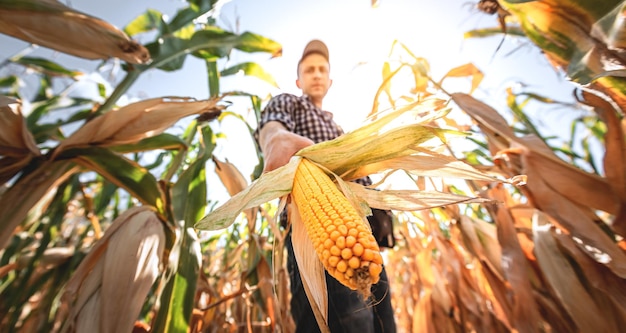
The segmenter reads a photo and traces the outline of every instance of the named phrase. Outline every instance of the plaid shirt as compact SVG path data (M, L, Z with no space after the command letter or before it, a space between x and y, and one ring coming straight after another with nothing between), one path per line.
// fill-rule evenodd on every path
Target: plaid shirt
M300 97L289 94L281 94L271 99L261 115L260 127L271 121L276 121L280 122L290 131L301 136L306 137L317 143L333 139L343 134L343 130L333 121L333 116L330 112L324 111L315 106L306 95Z
M260 129L267 123L271 121L277 121L281 123L290 131L301 136L306 137L317 143L334 139L344 133L340 126L334 122L332 113L320 109L305 95L299 97L291 94L284 93L276 96L271 99L261 114L261 118L255 136L257 142ZM355 182L366 186L372 183L369 177L356 179Z

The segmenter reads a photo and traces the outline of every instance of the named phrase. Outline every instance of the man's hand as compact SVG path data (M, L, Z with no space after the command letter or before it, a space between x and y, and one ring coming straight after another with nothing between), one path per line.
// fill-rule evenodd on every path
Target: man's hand
M268 172L287 164L292 156L301 149L315 143L312 140L293 133L287 130L282 123L275 121L271 121L264 125L260 132L259 139L265 162L264 168L264 172Z

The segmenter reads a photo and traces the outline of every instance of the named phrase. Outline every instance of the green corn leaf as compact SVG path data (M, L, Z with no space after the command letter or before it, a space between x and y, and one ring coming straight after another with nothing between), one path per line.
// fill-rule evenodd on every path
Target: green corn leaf
M205 58L205 62L207 70L207 74L209 91L209 95L212 97L217 97L220 93L220 73L217 68L217 61L206 59Z
M126 190L133 196L145 204L155 207L159 213L164 213L164 204L160 190L156 179L148 170L136 163L108 149L99 147L88 147L86 148L73 148L65 150L60 154L59 158L69 158L76 163L88 169L97 173L116 185Z
M240 35L236 35L232 33L225 31L215 27L209 27L204 30L196 32L191 39L190 46L195 55L202 58L215 60L227 56L233 48L249 53L260 52L270 53L273 56L279 56L282 52L282 46L278 43L272 40L250 32L245 32Z
M153 9L148 9L146 12L138 16L134 19L124 28L124 32L131 37L136 35L142 33L148 32L154 30L161 30L163 25L166 23L163 20L163 14L157 10Z
M40 72L46 75L52 76L56 76L69 77L73 79L77 79L84 74L81 72L68 69L61 65L47 59L35 57L23 57L16 59L12 60L13 63L21 65L33 70Z
M146 47L150 52L154 58L155 62L159 62L158 69L171 72L176 71L182 68L184 64L187 55L184 51L188 46L189 41L186 39L180 38L173 36L168 36L157 42L154 42L146 45ZM166 58L166 61L161 60Z
M18 82L18 77L14 75L11 75L6 77L0 78L0 88L13 88Z
M236 48L242 51L250 53L258 52L262 52L269 53L275 57L282 55L282 45L270 39L251 32L243 32L239 37L237 41Z
M256 63L249 62L245 62L225 69L220 72L221 77L237 74L241 72L246 75L255 77L264 81L270 84L275 87L278 87L278 85L271 74L265 71L262 66Z
M206 167L206 162L210 158L215 147L215 138L210 126L204 126L200 132L201 146L198 157L194 161L181 175L172 188L172 202L176 224L181 224L183 229L181 237L174 245L172 252L177 263L174 276L170 279L160 297L165 305L160 308L154 332L183 332L188 330L192 312L195 303L194 299L201 261L200 245L192 225L203 216L207 198Z
M94 213L98 216L102 216L105 212L111 201L114 197L118 188L119 187L100 176L98 176L99 185L99 189L94 197Z
M218 0L196 0L194 1L188 1L190 4L190 6L183 9L177 12L177 13L168 25L167 28L169 32L173 32L183 27L192 23L201 16L205 15L205 14L211 10L217 1ZM213 22L209 22L210 25Z
M172 261L175 272L168 280L160 296L161 305L156 316L154 324L150 331L157 333L168 333L187 332L189 329L191 316L193 309L197 281L202 258L200 250L200 244L194 230L190 228L184 228L173 248L170 257L173 257Z
M216 146L215 137L210 126L204 126L201 131L201 147L198 156L190 166L186 168L172 189L173 194L172 197L175 217L177 221L184 221L186 227L192 227L204 214L204 209L207 203L206 173L205 175L206 164Z
M187 149L187 143L178 136L167 133L161 133L161 134L143 139L135 144L128 144L109 147L114 151L120 153L126 153L157 150L182 150Z
M474 38L482 38L502 35L503 33L502 29L498 27L488 28L470 30L465 32L463 36L465 39ZM523 30L518 27L514 26L507 26L506 34L510 36L527 37Z
M237 40L237 35L233 33L226 31L216 27L207 27L204 29L196 32L192 37L190 41L190 45L193 49L193 55L200 58L212 61L216 61L220 58L226 57L229 54L236 44Z

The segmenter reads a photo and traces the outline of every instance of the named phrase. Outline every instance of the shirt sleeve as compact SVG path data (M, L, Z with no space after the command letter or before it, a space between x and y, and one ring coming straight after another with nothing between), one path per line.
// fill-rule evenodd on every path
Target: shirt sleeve
M295 96L288 94L280 94L271 99L261 113L258 126L254 133L254 138L258 143L260 131L265 124L272 121L277 121L283 124L286 128L288 130L293 132L295 128L294 113L295 103L297 103Z

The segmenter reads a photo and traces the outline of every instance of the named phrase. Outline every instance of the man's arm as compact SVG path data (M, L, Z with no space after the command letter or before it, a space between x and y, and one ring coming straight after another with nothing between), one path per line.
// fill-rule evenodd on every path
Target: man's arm
M285 126L280 121L270 121L263 126L259 133L259 143L264 156L264 172L271 171L288 163L292 156L301 149L315 143L312 140L293 133L287 130Z

